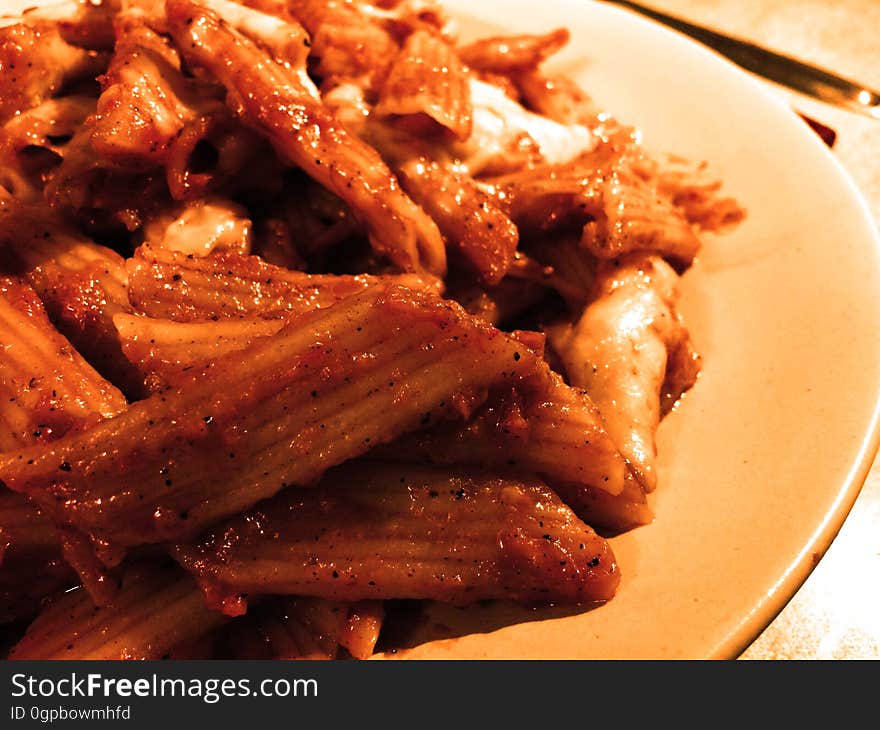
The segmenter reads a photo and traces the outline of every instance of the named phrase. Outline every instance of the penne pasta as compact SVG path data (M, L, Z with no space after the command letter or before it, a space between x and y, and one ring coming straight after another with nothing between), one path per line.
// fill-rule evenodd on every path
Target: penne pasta
M569 42L570 33L566 28L558 28L548 33L511 36L499 36L479 39L458 49L458 54L466 65L479 71L500 74L507 74L535 68Z
M616 140L563 165L549 165L491 180L489 189L504 206L505 211L520 228L533 232L563 231L581 228L581 246L598 258L608 260L636 251L656 252L686 268L699 250L699 239L684 214L647 182L620 161L627 148Z
M565 125L581 125L596 131L603 122L607 121L607 117L579 85L567 77L560 75L548 75L539 70L532 69L518 72L513 78L519 96L526 107L543 116Z
M166 389L171 383L184 381L187 372L200 367L229 353L246 349L257 338L271 336L280 331L285 324L283 319L264 319L257 316L239 319L223 319L216 321L181 322L130 314L116 314L113 321L118 330L124 353L142 374L147 390L156 392Z
M534 374L540 366L532 354L513 339L470 318L459 307L432 297L388 284L373 287L330 308L305 314L281 330L275 338L257 340L248 348L213 361L171 389L134 404L121 415L43 449L31 449L0 456L0 478L13 490L26 493L60 520L109 543L124 546L169 540L192 534L219 519L245 509L285 487L312 483L328 468L421 426L468 411L489 387L515 383ZM222 445L223 458L217 458L217 445Z
M451 252L488 285L498 284L507 272L513 262L519 239L518 229L492 198L479 188L469 176L456 172L429 159L417 158L398 166L402 185L409 194L437 223Z
M628 473L625 478L622 490L616 495L600 489L584 488L574 484L560 483L555 487L558 494L584 521L605 533L612 534L620 533L641 526L650 524L655 517L649 505L644 488L640 482L632 473Z
M745 212L735 199L719 195L721 180L711 178L704 163L699 166L681 158L666 155L661 162L653 158L645 156L636 160L634 166L635 173L655 186L658 192L669 199L683 214L691 225L703 231L721 231L736 225L744 219Z
M168 154L163 160L165 172L165 183L172 199L176 201L193 201L216 190L232 193L267 189L276 185L275 178L280 176L280 166L267 149L268 145L255 134L243 128L227 108L210 105L184 127L168 150Z
M325 89L351 79L356 79L368 89L376 90L387 72L388 66L399 50L399 45L389 33L371 17L365 17L358 9L367 7L367 3L336 2L332 0L290 0L287 4L287 9L305 28L311 37L310 58Z
M0 130L0 185L18 200L31 204L42 203L42 193L45 181L66 154L66 146L77 129L95 108L95 99L84 95L72 95L48 100L9 119Z
M594 210L594 220L586 223L583 229L581 244L599 259L612 259L636 251L656 252L684 267L688 267L699 250L700 242L684 215L672 205L659 196L657 192L634 178L627 178L617 172L600 183L598 193L599 207Z
M20 205L0 206L0 266L21 276L36 290L53 323L101 375L128 394L137 394L141 386L140 375L122 353L117 332L112 320L113 315L130 309L127 291L127 276L122 257L113 250L97 244L67 227L41 207L28 208Z
M9 658L18 660L35 659L161 659L181 642L199 637L228 621L223 614L206 607L199 590L192 578L170 566L135 564L125 571L120 591L113 602L98 609L84 591L71 591L58 595L30 626L22 639L12 648Z
M102 89L92 127L90 142L95 151L108 162L122 167L140 169L159 165L167 158L170 149L186 127L213 110L223 106L216 88L189 80L181 73L179 55L168 41L149 27L143 13L132 11L118 15L115 23L116 39L114 53L106 72L102 77Z
M51 324L36 293L27 285L8 277L0 277L0 401L0 451L53 442L71 431L81 430L124 411L128 404L123 394L101 377ZM6 554L0 562L0 586L12 584L22 572L38 566L45 574L45 579L27 579L28 588L21 602L0 592L7 608L0 608L0 614L11 618L36 607L35 601L73 580L68 564L76 570L96 600L108 601L117 588L104 567L95 559L87 539L70 531L59 532L52 521L22 495L1 493L4 504L0 511L0 536L6 545Z
M437 292L441 282L431 277L408 274L387 277L320 275L312 275L268 264L257 257L248 257L232 254L219 254L203 259L144 246L127 263L129 279L129 298L136 311L156 318L165 318L181 322L254 317L270 319L292 316L314 310L326 308L383 281L429 292Z
M546 368L528 383L509 389L498 389L466 424L442 424L432 429L408 435L387 449L386 454L400 454L404 458L444 464L469 464L488 468L513 467L540 474L555 488L564 483L582 489L597 489L613 495L622 492L627 476L627 467L605 429L602 417L586 392L567 386L558 375Z
M119 166L97 155L92 145L93 125L87 122L80 127L66 146L64 159L51 171L43 191L44 200L69 221L76 221L81 231L90 236L104 240L122 240L142 225L144 220L169 204L169 194L164 172L161 168L143 169L128 169Z
M4 150L19 152L30 146L42 147L60 155L66 142L89 115L94 111L96 102L93 97L85 94L73 94L47 99L38 105L24 111L7 121L3 126L3 140Z
M196 543L177 546L177 560L197 575L213 603L225 597L264 593L311 595L332 600L357 600L393 597L426 598L460 604L493 598L529 601L578 603L608 600L613 594L620 577L611 548L539 481L472 472L457 472L415 465L378 462L347 465L334 471L316 489L287 491L256 509L216 528Z
M472 129L472 110L470 100L470 88L468 74L453 48L443 39L432 33L421 30L409 35L400 53L394 61L383 84L374 112L380 116L394 115L408 117L424 115L452 133L458 139L465 140L470 136Z
M106 606L115 600L121 585L121 577L119 573L120 553L107 550L104 544L92 542L91 538L73 529L59 527L57 533L61 547L61 553L64 560L76 573L83 588L96 606Z
M72 429L121 413L128 405L122 393L101 377L51 324L36 293L28 286L8 277L0 277L0 348L4 354L0 361L0 422L6 425L0 438L0 446L53 441Z

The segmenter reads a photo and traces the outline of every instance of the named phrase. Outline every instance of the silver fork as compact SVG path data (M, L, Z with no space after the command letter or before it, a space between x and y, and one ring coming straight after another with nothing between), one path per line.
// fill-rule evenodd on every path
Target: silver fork
M798 92L818 99L824 102L880 120L880 94L857 82L844 78L829 71L768 49L747 41L723 34L705 27L693 24L629 0L602 0L606 2L623 7L650 18L695 39L712 48L745 69Z

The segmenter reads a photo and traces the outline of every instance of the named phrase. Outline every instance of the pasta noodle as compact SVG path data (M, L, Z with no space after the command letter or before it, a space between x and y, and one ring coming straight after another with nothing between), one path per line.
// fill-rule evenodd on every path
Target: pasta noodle
M481 39L459 49L460 59L469 66L480 71L504 74L512 72L534 69L550 56L568 43L570 34L567 29L561 28L542 35L528 35L504 37L494 37Z
M518 232L516 227L495 202L468 177L448 169L429 159L419 158L407 162L399 168L402 184L412 198L434 218L443 234L451 253L456 254L487 284L498 284L510 268L515 255L518 242Z
M602 419L586 392L568 387L552 372L542 372L539 385L531 383L526 387L500 391L463 426L452 429L439 429L414 434L411 438L424 444L419 448L422 458L453 463L457 460L489 466L519 465L550 478L554 476L564 481L584 484L615 494L621 491L627 469L616 448L609 439Z
M226 617L205 607L200 592L192 579L171 566L135 565L126 570L121 588L115 600L107 606L97 608L83 590L64 593L44 610L11 651L10 659L159 659L181 642L200 636L227 621Z
M228 254L216 255L202 259L150 247L143 247L128 261L129 299L138 313L184 322L198 320L216 320L220 318L256 316L266 319L324 309L383 280L420 290L438 291L437 281L429 277L407 274L380 278L368 275L349 276L309 274L267 264L259 258Z
M36 443L48 444L69 432L79 430L123 412L128 405L122 393L101 377L51 324L37 295L29 286L9 277L1 277L0 286L0 344L5 354L0 363L0 453ZM45 596L76 583L75 570L95 601L109 600L114 590L108 574L79 536L66 530L58 530L46 514L24 496L3 491L0 495L0 539L3 549L0 559L0 617L12 620L33 610Z
M472 113L469 82L461 62L455 52L445 40L427 31L418 30L409 36L399 55L392 65L384 82L375 110L378 115L397 115L406 116L423 114L454 134L459 139L466 140L472 132Z
M367 659L390 642L401 605L415 611L428 600L461 605L492 600L593 606L613 599L623 571L614 553L614 534L653 521L650 492L658 487L655 431L700 376L700 349L677 310L679 282L709 233L727 231L745 215L705 165L646 149L638 131L617 120L547 61L570 40L568 29L463 41L441 7L422 0L61 0L0 22L0 620L15 637L12 659Z
M17 424L11 429L3 429L2 443L27 443L34 439L50 441L63 435L76 425L117 415L128 407L123 394L98 374L51 324L36 293L28 286L10 278L0 278L0 327L5 354L0 363L0 414L7 425Z
M130 310L127 288L127 274L122 257L115 251L95 243L80 233L68 227L44 208L8 205L0 208L0 258L6 270L23 278L35 289L55 326L99 372L128 394L138 394L141 385L139 375L122 353L117 332L112 321L113 314Z
M206 364L170 389L134 404L118 417L53 444L51 450L33 449L0 456L0 473L8 487L27 494L62 520L113 544L125 546L164 541L191 534L290 485L309 484L326 469L413 428L467 410L487 387L528 377L539 365L516 341L475 323L453 305L425 299L415 292L388 284L371 288L328 309L309 313L288 323L274 338L255 341L250 348ZM218 461L211 444L223 444L226 458ZM111 453L104 448L107 441L118 445Z
M537 481L400 464L351 464L334 471L314 490L288 490L254 511L219 526L198 544L178 546L177 555L182 564L195 573L204 584L210 600L233 612L241 611L242 595L268 593L312 595L333 600L356 600L386 598L431 598L459 604L490 598L586 602L604 600L612 595L619 577L608 543L583 524L553 493Z
M66 146L78 128L95 107L95 100L85 95L72 95L48 100L9 119L0 132L0 159L2 166L0 185L19 200L33 204L42 202L43 181L65 156Z

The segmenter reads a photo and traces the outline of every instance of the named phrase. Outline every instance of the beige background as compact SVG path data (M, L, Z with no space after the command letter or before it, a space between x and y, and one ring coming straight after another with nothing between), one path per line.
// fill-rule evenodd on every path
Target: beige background
M742 657L746 659L811 659L880 658L880 463L875 463L859 498L834 543L796 596ZM880 90L880 0L643 0L656 9L748 39L782 53L798 57ZM866 198L875 220L880 222L880 121L842 111L774 87L799 110L835 129L838 135L834 150ZM880 337L880 333L864 333L871 337Z

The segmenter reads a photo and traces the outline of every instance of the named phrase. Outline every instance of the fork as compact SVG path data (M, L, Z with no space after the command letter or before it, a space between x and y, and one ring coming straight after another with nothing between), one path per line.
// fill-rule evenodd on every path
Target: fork
M774 82L827 103L880 120L880 94L857 82L844 78L829 71L738 38L733 37L661 12L629 0L601 0L608 3L623 7L659 22L692 38L712 48L743 68Z

